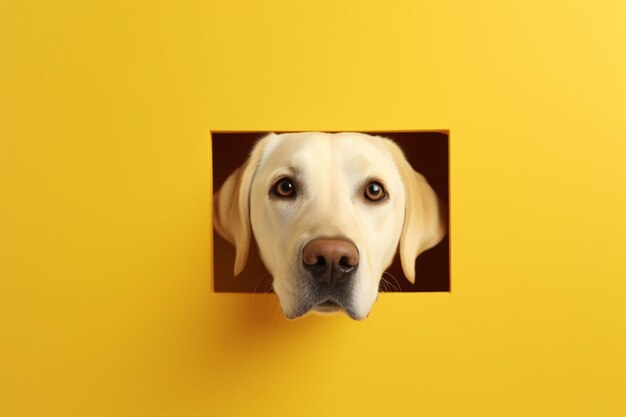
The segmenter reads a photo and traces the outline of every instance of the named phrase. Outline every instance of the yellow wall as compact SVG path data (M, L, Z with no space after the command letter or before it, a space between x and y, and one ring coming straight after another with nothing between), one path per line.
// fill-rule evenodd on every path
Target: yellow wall
M0 416L92 415L247 416L368 416L611 416L626 415L626 76L626 4L622 1L427 2L389 1L154 2L53 2L5 1L0 7L0 173ZM383 294L368 320L356 323L343 316L284 321L274 297L211 293L211 200L208 134L209 130L334 130L447 129L451 130L452 294Z

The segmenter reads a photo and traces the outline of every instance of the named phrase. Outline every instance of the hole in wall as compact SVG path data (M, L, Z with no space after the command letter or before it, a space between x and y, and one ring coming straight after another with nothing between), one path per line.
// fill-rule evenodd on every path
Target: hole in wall
M449 131L359 131L366 134L378 135L392 139L401 147L412 167L426 178L441 200L449 214ZM214 292L258 293L271 292L271 277L260 259L257 246L253 238L246 267L237 277L232 274L235 257L235 248L213 230L214 244ZM396 278L394 280L386 273L384 277L391 285L381 286L381 291L418 292L450 292L450 245L449 247L450 225L447 235L437 246L419 255L416 260L416 281L413 285L404 277L398 254L386 272ZM236 132L213 131L211 136L213 175L213 191L219 190L230 174L244 163L256 141L268 133L267 131ZM273 131L277 133L285 133L282 131Z

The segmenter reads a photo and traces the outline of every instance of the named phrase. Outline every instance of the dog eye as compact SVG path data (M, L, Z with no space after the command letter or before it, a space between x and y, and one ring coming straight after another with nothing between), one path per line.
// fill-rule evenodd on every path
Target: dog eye
M273 195L283 198L287 198L295 196L295 187L291 179L287 178L283 178L276 182L271 191Z
M373 181L366 186L364 195L368 200L373 201L378 201L382 200L385 196L385 191L382 185L379 182Z

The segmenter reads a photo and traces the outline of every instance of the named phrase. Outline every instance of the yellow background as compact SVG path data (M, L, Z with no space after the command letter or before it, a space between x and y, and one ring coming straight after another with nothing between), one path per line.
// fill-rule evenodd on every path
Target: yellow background
M0 7L0 216L0 416L232 416L385 416L626 416L626 141L626 4L622 1L427 2L411 1L129 2L54 2L4 1ZM211 191L208 130L324 130L451 129L452 294L383 294L368 320L356 323L344 316L284 321L273 297L211 292Z

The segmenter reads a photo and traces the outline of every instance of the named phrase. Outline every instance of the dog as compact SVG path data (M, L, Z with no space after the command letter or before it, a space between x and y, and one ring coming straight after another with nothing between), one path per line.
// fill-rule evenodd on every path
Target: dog
M286 318L294 319L312 310L327 313L344 310L352 319L361 320L368 316L378 295L379 284L384 270L391 264L398 249L403 271L409 281L415 282L415 259L421 253L437 245L447 233L443 205L425 178L411 167L400 148L391 139L354 132L331 133L313 132L267 134L256 143L247 161L232 173L214 197L214 225L216 232L236 247L234 274L238 275L246 265L252 235L256 241L262 260L273 278L272 284Z

